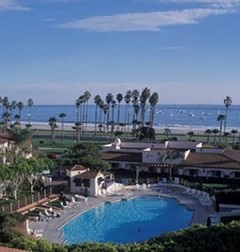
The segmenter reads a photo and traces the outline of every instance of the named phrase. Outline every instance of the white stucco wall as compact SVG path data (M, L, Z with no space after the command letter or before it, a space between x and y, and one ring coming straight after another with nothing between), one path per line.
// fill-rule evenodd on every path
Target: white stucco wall
M87 192L88 196L92 196L95 197L99 195L100 195L101 187L103 183L103 182L98 185L98 178L100 178L104 179L104 177L102 173L99 173L96 178L91 178L90 181L90 187L87 188ZM70 180L70 187L71 193L78 193L82 192L85 193L86 188L82 183L82 186L76 186L74 181L74 177L71 177Z

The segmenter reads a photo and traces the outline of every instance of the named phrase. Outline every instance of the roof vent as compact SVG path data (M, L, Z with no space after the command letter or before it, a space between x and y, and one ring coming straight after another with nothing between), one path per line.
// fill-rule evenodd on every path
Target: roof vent
M114 142L116 146L116 147L120 147L121 143L121 139L120 138L116 138Z

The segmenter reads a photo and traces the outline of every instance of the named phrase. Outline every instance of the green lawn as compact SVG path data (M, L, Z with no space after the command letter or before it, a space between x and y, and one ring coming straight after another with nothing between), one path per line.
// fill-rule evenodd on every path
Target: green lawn
M61 140L61 131L56 132L55 144L52 146L51 139L51 134L50 130L33 130L33 144L42 152L54 152L61 153L66 149L76 144L76 133L73 131L64 131L63 140ZM98 132L96 135L94 131L87 131L80 134L80 142L89 142L89 141L103 144L113 142L116 137L111 133L102 133L101 136ZM209 148L213 147L213 136L210 137L210 144L206 143L208 137L204 134L197 134L192 137L192 141L201 142ZM188 141L190 137L186 134L174 134L169 134L169 138L175 137L179 141ZM132 142L137 140L129 133L124 133L121 137L122 141L127 142ZM162 133L158 133L154 142L158 143L164 141L167 137ZM232 142L232 138L230 136L228 139L228 143L231 147ZM228 146L224 143L221 144L224 147ZM215 139L218 141L218 138Z

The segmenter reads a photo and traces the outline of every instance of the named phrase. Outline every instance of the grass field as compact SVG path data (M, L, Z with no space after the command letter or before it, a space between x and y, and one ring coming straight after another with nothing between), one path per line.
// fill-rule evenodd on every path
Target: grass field
M63 133L63 138L60 130L56 130L56 135L54 140L54 144L52 144L51 137L51 131L46 129L33 129L33 143L40 151L49 152L47 151L56 152L61 152L77 143L76 138L76 132L72 130L65 130ZM116 137L113 133L97 133L96 135L94 131L87 131L85 132L81 132L80 137L80 142L94 142L103 144L113 142ZM207 135L203 133L201 134L199 133L191 137L191 141L197 142L201 142L208 148L214 147L214 137L210 136L208 144L207 141ZM170 134L168 139L176 139L179 141L189 141L189 135L182 133L178 133L174 134ZM232 137L230 136L219 144L219 135L216 138L216 145L224 148L232 146ZM127 142L135 142L137 141L135 137L133 137L131 133L125 133L120 137L122 141ZM154 142L158 143L162 142L167 139L165 133L156 133ZM145 141L148 142L147 138Z

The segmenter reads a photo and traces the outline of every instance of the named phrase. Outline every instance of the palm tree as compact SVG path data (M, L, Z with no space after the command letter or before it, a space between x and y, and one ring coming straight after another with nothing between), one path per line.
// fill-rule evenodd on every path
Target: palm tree
M104 107L105 105L103 100L102 99L100 100L99 101L98 105L100 110L99 113L99 120L98 120L100 124L104 123L102 121L102 115L104 111Z
M18 114L17 113L14 117L15 122L13 126L16 125L18 125L19 127L20 123L20 115Z
M99 131L100 135L103 131L103 124L99 123L101 124L98 124Z
M170 139L169 138L169 134L171 133L171 129L167 128L164 128L164 135L166 136L166 140Z
M76 129L77 143L81 142L80 141L80 138L81 124L80 122L76 122L74 126L72 127L75 131Z
M97 131L97 124L98 110L101 99L100 95L96 95L94 98L95 108L95 135Z
M213 129L212 132L214 135L214 146L216 142L216 136L219 132L219 130L217 129Z
M105 100L108 107L109 108L110 108L110 103L112 102L113 98L113 97L112 93L108 93L106 96ZM108 133L109 119L109 109L107 111L107 131Z
M115 121L115 115L116 101L114 100L111 101L112 117L112 121L116 122Z
M15 108L16 110L17 103L14 99L9 106L10 116L10 123L12 121L12 117L14 113Z
M117 120L117 125L119 126L117 126L119 130L120 116L120 105L123 99L123 95L120 93L118 93L116 97L117 103L118 101L118 105Z
M132 122L132 133L134 134L136 131L138 123L138 120L136 119L135 118Z
M31 119L30 121L31 115L31 109L34 104L33 100L32 99L28 99L27 104L28 102L28 126L26 127L31 127Z
M5 96L2 101L3 109L3 116L2 114L3 120L3 132L6 132L6 128L7 129L10 116L9 109L10 103L8 97Z
M232 128L231 133L233 137L232 145L234 146L235 142L235 138L237 133L238 133L238 130L234 129L233 130Z
M211 129L207 129L206 131L205 129L205 134L207 134L207 143L209 143L210 134L212 134L212 130Z
M140 112L139 98L140 94L138 90L134 89L136 90L133 90L131 95L132 97L133 108L132 125L132 131L135 131L137 123L136 123L138 120L139 110Z
M25 105L21 102L19 102L18 101L17 106L19 110L19 125L21 125L21 113L24 106Z
M9 111L8 110L8 109L10 105L10 104L9 100L7 96L5 96L2 101L3 108L3 112Z
M108 127L109 122L107 120L107 115L109 115L109 105L107 104L103 104L102 108L104 116L104 125L105 123L104 132L107 125L107 129ZM107 130L108 132L108 129Z
M132 128L133 132L136 128L136 125L138 125L138 117L140 109L140 105L138 103L134 103L133 106L133 110L134 112L133 115Z
M155 92L150 96L149 101L151 107L150 112L150 116L149 121L152 127L154 123L155 108L157 104L159 99L158 95L159 94Z
M132 93L129 89L126 93L125 97L124 95L124 100L126 104L125 115L125 125L127 125L127 131L129 131L129 125L130 115L129 106L130 108L131 94Z
M222 128L223 122L225 119L226 118L225 115L221 114L219 114L217 118L217 121L221 122L220 123L220 131L219 129L220 135L220 141L221 143L222 135Z
M48 119L48 123L51 129L51 138L52 148L55 143L55 130L58 126L57 125L57 119L55 117L51 117Z
M133 104L138 102L140 94L138 90L136 89L134 89L131 94L132 98L132 102Z
M119 123L119 125L121 128L122 133L124 131L123 128L124 127L126 126L125 123Z
M61 119L61 141L63 141L63 137L64 125L64 119L66 116L66 114L64 113L60 113L59 116Z
M230 134L229 132L224 132L223 136L225 140L225 144L227 144L228 136L229 138Z
M81 114L80 116L81 105L83 102L83 96L81 96L76 100L75 104L77 108L77 121L79 124L80 120Z
M116 101L114 100L111 101L112 116L111 128L111 132L113 132L115 123L115 115Z
M141 125L143 128L145 121L146 105L148 98L149 100L150 94L150 89L148 88L144 88L141 94L140 99L141 115Z
M82 125L84 122L84 112L85 108L84 103L85 105L85 99L84 95L82 95L78 98L80 103L80 108L79 112L80 112L79 117L79 121ZM81 127L81 131L83 128L84 127Z
M189 136L189 140L187 141L192 141L192 137L194 136L194 132L192 131L190 131L186 134Z
M80 101L78 98L75 102L75 103L77 110L77 117L76 122L79 122L79 115L80 111L79 113L80 107Z
M180 152L175 150L168 150L161 159L161 161L166 162L170 165L169 170L169 180L171 180L172 176L172 170L175 164L175 160L181 158L182 156Z
M226 97L224 100L224 104L226 109L225 111L225 115L224 128L224 132L226 132L226 124L227 118L228 110L232 103L232 101L231 97L227 96Z
M85 126L85 131L87 130L88 116L88 103L91 96L91 93L89 91L85 91L84 94L84 105L85 103L84 109L86 106L85 113L84 112L85 116L84 121L86 125Z

